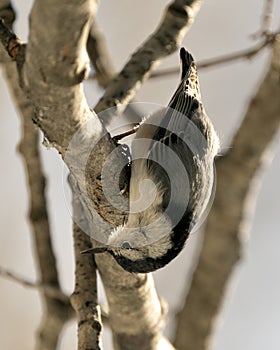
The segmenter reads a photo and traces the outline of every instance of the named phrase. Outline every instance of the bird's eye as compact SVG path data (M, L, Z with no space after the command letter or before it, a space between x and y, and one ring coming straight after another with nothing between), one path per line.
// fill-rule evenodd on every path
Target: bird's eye
M126 241L122 243L121 248L124 249L132 249L132 248L129 242Z

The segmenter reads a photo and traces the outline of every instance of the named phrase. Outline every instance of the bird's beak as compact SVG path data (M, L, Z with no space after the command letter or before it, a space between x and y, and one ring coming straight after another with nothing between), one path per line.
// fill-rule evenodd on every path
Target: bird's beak
M98 246L100 247L96 247L81 251L81 254L93 254L102 253L108 251L108 246Z

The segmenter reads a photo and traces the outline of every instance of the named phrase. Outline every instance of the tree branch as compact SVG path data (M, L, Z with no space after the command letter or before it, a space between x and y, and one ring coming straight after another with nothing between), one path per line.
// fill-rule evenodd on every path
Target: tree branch
M101 329L101 322L100 309L97 303L97 292L96 269L95 263L92 254L85 257L80 254L81 251L89 248L92 246L90 238L74 223L73 232L76 267L75 276L76 281L75 284L75 289L71 297L71 303L77 314L78 322L78 349L81 350L88 349L97 350L101 349L99 345ZM83 216L83 209L78 198L74 192L73 207L77 214Z
M255 186L257 172L264 169L267 153L272 151L271 144L280 127L280 77L280 35L278 35L274 42L271 62L268 71L255 96L251 101L243 121L234 138L228 153L217 162L217 182L216 195L213 206L206 223L205 238L197 268L193 276L192 284L183 308L179 313L177 331L174 343L177 349L206 349L208 340L213 326L213 321L218 312L224 293L227 281L240 257L240 239L247 228L248 215L255 202L257 192Z
M130 59L118 75L113 80L107 88L104 95L94 108L97 113L114 106L123 111L126 105L134 96L144 80L147 79L153 69L159 64L160 60L175 51L187 30L191 25L198 10L201 4L202 0L175 0L168 6L161 22L153 34L144 42L140 48L135 51ZM106 124L109 120L103 120Z

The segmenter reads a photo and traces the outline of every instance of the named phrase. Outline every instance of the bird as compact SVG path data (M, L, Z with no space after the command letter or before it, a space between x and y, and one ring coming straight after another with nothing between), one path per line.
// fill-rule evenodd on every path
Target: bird
M130 273L147 273L152 272L165 266L175 258L182 250L190 234L205 212L214 191L215 175L214 161L219 149L219 139L212 123L206 113L202 103L196 65L193 56L184 48L180 48L181 74L180 82L167 107L160 110L145 119L138 127L131 148L131 174L129 184L129 211L127 221L122 225L117 227L111 232L105 245L89 249L81 253L99 253L108 252L113 256L117 263Z

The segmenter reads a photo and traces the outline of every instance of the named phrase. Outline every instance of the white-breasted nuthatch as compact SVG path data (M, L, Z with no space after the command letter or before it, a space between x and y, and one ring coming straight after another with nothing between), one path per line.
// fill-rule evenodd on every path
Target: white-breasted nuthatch
M193 57L182 47L180 53L182 69L181 81L167 108L158 112L145 120L139 127L132 145L131 176L129 190L129 201L130 207L127 222L122 226L118 227L111 233L105 246L93 248L82 253L97 253L108 251L124 269L130 272L142 273L151 272L164 266L177 256L182 249L189 234L205 210L213 190L214 174L214 159L219 149L219 141L211 122L204 110L201 99L196 67Z

